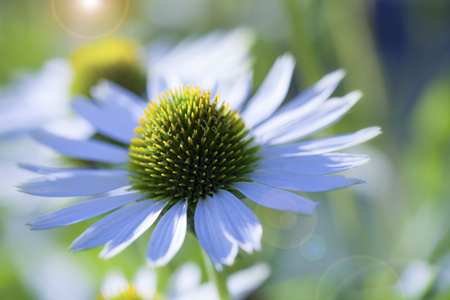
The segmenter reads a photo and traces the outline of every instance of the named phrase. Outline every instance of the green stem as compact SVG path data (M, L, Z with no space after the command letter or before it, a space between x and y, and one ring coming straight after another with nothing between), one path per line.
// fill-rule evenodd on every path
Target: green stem
M209 281L214 282L217 288L218 293L221 300L232 300L232 299L229 293L227 285L227 273L225 269L221 272L217 271L213 265L211 261L205 251L202 248L202 255L207 273Z

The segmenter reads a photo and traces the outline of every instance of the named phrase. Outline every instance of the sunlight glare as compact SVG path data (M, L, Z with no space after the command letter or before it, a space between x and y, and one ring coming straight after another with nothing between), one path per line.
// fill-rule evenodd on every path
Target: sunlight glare
M89 11L93 11L99 8L100 4L101 4L101 0L80 0L81 4L81 5L84 9Z

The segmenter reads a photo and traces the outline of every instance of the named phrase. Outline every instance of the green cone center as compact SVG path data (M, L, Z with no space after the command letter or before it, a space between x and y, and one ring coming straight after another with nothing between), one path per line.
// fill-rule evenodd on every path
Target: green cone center
M151 101L145 111L145 117L139 121L141 125L135 130L139 137L132 140L130 147L130 162L128 166L131 173L132 189L147 193L154 199L162 199L175 202L184 199L195 202L200 198L210 195L222 188L225 188L234 182L244 180L243 176L253 169L258 158L257 153L258 147L250 147L251 139L245 139L248 133L242 120L236 111L228 109L228 105L220 104L218 95L212 102L209 91L202 91L198 88L187 87L182 89L167 91L160 98L158 103Z

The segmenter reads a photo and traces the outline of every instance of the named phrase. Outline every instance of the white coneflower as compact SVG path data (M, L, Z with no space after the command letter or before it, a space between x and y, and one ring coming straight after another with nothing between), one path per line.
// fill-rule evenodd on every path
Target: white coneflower
M290 191L321 192L346 187L363 181L328 175L344 171L367 162L370 158L365 155L330 153L369 140L381 132L377 126L352 133L313 140L297 141L334 123L356 103L362 93L353 92L341 98L328 99L345 73L340 70L327 75L316 84L280 108L288 90L294 66L294 59L289 55L284 55L277 60L259 89L246 105L244 94L234 93L221 101L218 96L211 98L210 93L199 88L187 87L167 91L143 110L136 100L127 92L112 84L95 95L98 101L79 99L74 102L75 110L90 122L101 134L119 142L115 144L94 140L71 140L40 130L33 135L38 141L70 157L105 163L105 169L51 169L24 165L24 167L44 175L19 185L21 190L30 194L48 197L63 197L97 195L127 186L127 191L117 195L101 195L93 199L40 217L30 222L31 229L44 229L69 225L113 211L87 229L71 246L71 250L78 251L105 245L100 255L104 258L112 257L128 246L159 219L148 244L147 261L152 266L163 266L176 254L183 244L188 227L193 231L218 270L233 263L239 247L248 252L260 249L262 227L254 214L239 198L245 197L263 206L303 214L313 214L316 206L315 202ZM271 191L272 202L260 201ZM291 191L284 190L287 185Z

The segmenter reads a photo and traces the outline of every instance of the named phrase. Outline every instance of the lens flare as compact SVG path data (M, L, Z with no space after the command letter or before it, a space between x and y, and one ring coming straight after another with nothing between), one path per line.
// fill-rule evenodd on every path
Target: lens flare
M97 10L100 6L101 4L101 0L80 0L80 4L82 8L88 11L93 11Z
M130 0L122 0L125 2L125 6L124 11L121 18L114 27L107 31L101 34L95 35L90 35L92 36L80 34L69 29L61 20L58 15L55 5L55 0L51 0L51 6L53 15L55 19L62 29L68 33L78 38L91 40L95 39L99 39L108 36L120 27L124 21L127 15L129 8L130 4ZM102 4L102 0L81 0L80 4L84 6L86 3L86 9L95 7L96 10L98 6Z

